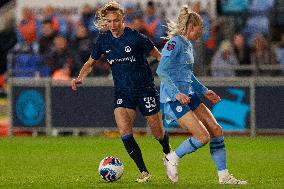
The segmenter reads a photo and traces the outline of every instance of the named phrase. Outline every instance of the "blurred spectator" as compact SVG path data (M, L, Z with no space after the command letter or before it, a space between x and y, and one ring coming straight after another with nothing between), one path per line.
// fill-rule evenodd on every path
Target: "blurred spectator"
M17 41L16 36L15 29L13 25L15 24L13 22L11 25L6 27L4 30L0 31L0 74L2 74L6 72L7 68L7 55L10 49L15 45Z
M193 3L191 7L192 11L197 13L202 17L203 23L203 30L201 40L205 42L207 42L210 36L211 20L209 15L207 11L205 10L201 10L201 5L200 1L197 1Z
M255 14L259 13L260 14L267 14L265 15L269 14L269 13L273 7L275 2L275 0L252 0L250 5L249 6L249 11L251 11L255 13Z
M131 27L132 29L132 25L135 15L136 17L136 11L135 13L136 8L135 3L131 2L127 2L124 6L125 10L125 24L127 27Z
M206 43L208 42L210 35L210 27L211 27L209 14L204 10L201 10L201 5L200 1L197 1L193 3L191 7L191 10L197 13L202 17L203 21L203 26L202 37L198 40L193 42L193 44L195 51L194 50L195 62L194 70L195 75L200 76L206 76L207 74L207 68L210 63L206 57L212 56L212 54L210 54L211 50L212 49L205 49L207 48ZM206 61L207 59L207 63Z
M209 38L206 43L205 46L205 53L204 57L206 67L207 65L206 75L209 75L208 70L210 64L213 56L217 49L220 45L220 44L223 40L223 34L221 30L220 31L221 24L217 22L214 22L214 24L212 24L212 29L211 27Z
M34 42L39 38L40 34L40 29L41 25L40 20L37 19L33 14L31 9L27 7L24 7L22 11L22 15L23 17L20 22L17 29L17 38L18 42L23 43L21 42L26 42L30 44Z
M40 71L41 65L42 64L41 59L38 53L38 48L35 44L35 43L30 44L23 42L25 43L17 43L14 47L9 53L8 56L8 68L12 76L17 77L33 77L38 76Z
M243 35L239 33L238 33L234 35L233 40L233 46L234 52L237 58L240 65L250 65L250 49L246 44L246 42ZM250 76L252 72L250 71L252 70L237 70L237 76Z
M87 30L83 25L79 24L77 28L77 30L75 38L72 44L72 46L75 52L79 55L80 59L80 62L83 64L79 67L82 67L85 62L89 59L91 51L92 45L92 41L89 36L89 34Z
M64 36L67 37L68 35L68 25L66 21L59 15L55 13L54 8L51 6L49 5L45 7L43 13L43 20L51 20L53 29L54 31L59 33L59 34Z
M248 8L248 13L249 15L247 19L245 29L244 27L244 32L247 40L251 45L253 37L255 33L260 33L264 36L268 37L269 33L269 25L270 27L269 19L272 9L274 5L274 0L252 0L251 3Z
M284 32L282 32L281 37L281 41L280 41L277 43L275 49L274 47L275 56L276 54L276 59L277 63L281 65L282 73L283 76L284 74Z
M47 64L51 69L51 73L52 75L57 71L63 68L67 68L70 69L71 73L69 76L77 75L81 66L79 58L76 53L75 53L69 48L67 40L64 36L58 35L54 38L54 45L55 49L48 55Z
M134 29L147 36L150 35L147 32L147 31L144 26L145 26L145 21L144 23L143 16L141 15L135 15L132 21L131 27Z
M52 75L52 79L54 80L58 80L67 81L71 79L71 69L69 65L67 64L65 64L62 68L55 70L53 74Z
M212 60L211 69L212 76L217 77L234 77L235 75L235 71L233 67L233 66L237 66L239 63L235 55L233 50L232 45L229 41L223 41L221 44L219 49L215 54Z
M266 40L262 34L258 33L257 33L253 39L252 44L252 50L250 58L251 58L251 63L257 68L254 70L254 74L257 75L274 75L275 72L268 69L264 70L261 70L260 67L262 65L268 65L275 64L275 58L271 52L271 49L269 48L267 40Z
M82 9L81 16L79 22L76 26L75 29L75 33L77 33L77 26L80 25L86 28L86 29L89 33L92 38L92 39L96 38L99 32L99 31L94 24L95 18L94 11L92 7L88 4L85 4Z
M54 37L57 35L52 26L52 24L51 20L44 20L42 23L41 32L42 30L42 36L40 37L39 44L39 52L42 56L46 56L49 52L51 52L54 47L53 42Z
M270 39L274 40L272 41L277 41L281 40L280 37L281 37L281 33L284 32L284 1L282 0L275 0L274 11L273 9L272 20L272 27L271 31L272 37Z
M164 45L162 37L165 36L165 28L162 23L160 19L156 14L156 12L155 5L153 1L148 1L147 4L146 8L145 23L145 30L147 31L148 35L149 38L154 42L155 46L159 49L161 49L163 46Z

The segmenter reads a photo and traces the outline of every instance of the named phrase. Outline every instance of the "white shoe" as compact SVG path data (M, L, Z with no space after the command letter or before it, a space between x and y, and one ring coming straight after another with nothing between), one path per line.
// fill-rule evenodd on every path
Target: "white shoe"
M246 185L247 183L247 181L244 181L236 179L233 175L231 175L228 173L227 173L224 175L219 177L219 183L222 184L226 184L241 185Z
M140 183L147 182L150 180L151 176L148 172L143 171L140 176L136 179L136 182Z
M167 155L164 159L164 164L166 168L166 172L169 179L173 182L177 182L178 180L178 173L177 166L178 168L178 164L176 161L175 163L170 161L167 157L169 156Z

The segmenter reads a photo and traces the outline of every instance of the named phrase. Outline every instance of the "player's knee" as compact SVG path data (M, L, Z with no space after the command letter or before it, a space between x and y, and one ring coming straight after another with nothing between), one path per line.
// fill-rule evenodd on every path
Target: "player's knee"
M206 133L203 137L202 142L203 144L207 144L210 140L210 137L209 133Z
M210 136L208 132L204 132L203 134L196 138L201 142L201 143L205 145L206 144L210 141Z
M215 124L211 129L212 135L215 137L219 137L223 135L222 127L218 124Z

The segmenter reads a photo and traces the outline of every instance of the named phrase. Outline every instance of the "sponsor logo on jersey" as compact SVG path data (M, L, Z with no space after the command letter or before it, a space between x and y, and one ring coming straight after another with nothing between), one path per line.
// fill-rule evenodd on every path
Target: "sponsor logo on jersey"
M111 60L107 59L107 60L109 63L110 64L117 63L121 63L125 62L126 64L127 61L134 62L136 61L135 57L133 56L129 57L126 57L117 59L113 59Z

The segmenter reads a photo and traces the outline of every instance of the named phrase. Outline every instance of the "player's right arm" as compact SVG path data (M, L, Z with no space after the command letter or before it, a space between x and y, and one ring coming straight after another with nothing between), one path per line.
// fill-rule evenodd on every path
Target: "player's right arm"
M83 79L91 72L93 67L95 63L95 61L91 56L83 66L80 71L79 76L77 78L72 80L71 82L71 86L72 90L76 91L77 90L77 86L78 84L82 84Z

